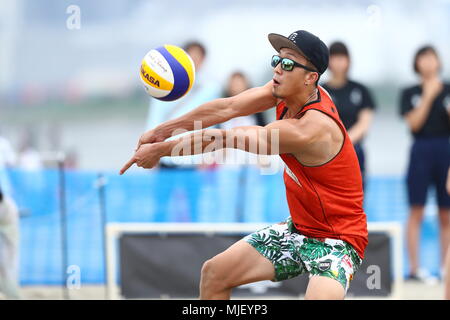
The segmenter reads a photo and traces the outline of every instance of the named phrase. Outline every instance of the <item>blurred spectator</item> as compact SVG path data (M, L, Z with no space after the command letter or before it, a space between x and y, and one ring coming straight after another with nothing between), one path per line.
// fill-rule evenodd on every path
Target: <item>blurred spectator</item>
M449 300L450 300L450 245L447 249L444 270L445 288L444 299ZM448 195L450 195L450 166L447 173L446 190Z
M4 137L0 135L0 169L2 169L6 167L9 167L14 165L16 161L16 155L9 140Z
M188 42L183 48L190 56L194 63L196 72L194 85L188 94L182 98L178 100L170 102L162 101L152 98L150 102L147 124L147 129L152 129L161 123L178 117L194 109L198 106L206 102L214 99L220 97L220 87L211 79L206 77L203 71L203 66L207 55L206 48L199 42ZM161 159L160 166L164 168L174 168L178 165L182 163L184 168L190 167L195 169L193 163L199 163L203 155L196 156L174 157L165 157Z
M223 97L227 97L234 96L250 88L251 86L245 74L239 71L235 71L230 76L227 82L223 95ZM260 158L256 155L248 153L241 150L231 149L223 149L216 152L216 157L223 153L224 156L223 161L228 164L249 164L253 159L253 163L256 164L256 159ZM224 123L220 124L220 127L224 129L229 129L242 126L252 126L256 125L265 127L266 123L263 112L251 115L234 118Z
M39 153L36 149L36 143L35 139L36 135L31 129L27 129L23 134L22 140L19 148L18 163L18 167L27 170L32 170L37 171L43 168L41 157Z
M223 97L229 97L234 96L250 88L251 86L245 74L239 71L234 71L230 76L227 82L226 87L223 94ZM244 122L248 123L243 125L252 125L265 126L266 122L263 113L257 113L249 116L234 118L223 124L233 124L230 122L237 119L240 126L241 121L246 121ZM230 127L234 127L237 125L233 125Z
M13 149L11 144L7 138L0 136L0 187L4 194L11 194L11 188L8 176L6 169L15 165L17 158L15 151Z
M71 148L73 149L70 149L66 152L64 160L64 168L69 169L77 169L78 167L79 158L78 153L76 150L77 149Z
M175 101L169 102L162 101L152 98L150 102L147 124L147 129L152 129L161 123L178 117L192 110L201 104L214 99L220 96L220 87L216 85L215 81L205 76L203 72L203 67L207 54L205 46L199 42L189 42L184 46L184 50L189 54L193 61L196 71L194 84L189 93L181 99ZM157 177L161 182L156 190L156 199L165 199L165 201L158 201L154 220L158 222L163 221L168 218L177 221L197 221L198 195L193 187L192 189L190 179L177 179L177 176L170 173L160 172ZM165 157L161 159L159 167L165 169L196 170L202 159L203 155L195 156L173 157ZM188 210L178 210L175 217L168 217L167 214L171 201L177 201L178 208L184 207Z
M450 219L449 215L450 197L446 191L446 177L450 162L450 148L449 144L450 130L449 116L450 112L450 84L445 83L440 79L441 62L435 49L430 46L424 46L417 51L414 59L413 68L420 78L420 84L404 89L401 94L400 112L406 121L413 137L413 141L410 153L407 181L410 214L407 225L407 236L410 270L409 279L418 280L422 279L419 269L418 260L418 251L420 240L420 231L428 190L430 185L435 187L439 210L441 257L441 263L443 263L448 244L450 240Z
M19 229L18 225L19 221L18 210L13 200L0 191L0 293L3 293L7 299L19 299L21 298L19 290L18 278L19 238Z
M365 176L365 153L362 145L363 139L367 133L371 124L375 107L374 101L367 87L348 78L348 74L351 61L348 49L344 43L340 42L333 42L329 48L330 53L329 64L329 69L331 73L331 77L329 81L322 85L330 94L338 110L339 115L345 127L354 146L359 162L364 186Z

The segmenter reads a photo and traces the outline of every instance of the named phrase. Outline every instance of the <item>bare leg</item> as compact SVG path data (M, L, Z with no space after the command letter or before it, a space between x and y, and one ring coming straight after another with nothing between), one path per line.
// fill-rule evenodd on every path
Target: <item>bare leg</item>
M306 300L340 300L344 299L345 295L345 291L341 283L336 280L327 277L321 276L312 276L309 281L305 297Z
M441 255L441 262L442 266L444 266L446 258L447 249L449 245L450 241L450 209L441 207L439 210L440 233Z
M416 274L419 266L418 259L419 244L421 227L423 216L424 210L424 206L413 205L410 209L410 213L407 224L407 241L408 251L410 266L410 274Z
M447 251L446 258L444 274L445 276L445 293L444 297L445 299L450 300L450 246Z
M222 300L230 298L232 288L236 287L243 284L265 280L273 280L275 273L273 264L268 259L264 257L254 248L244 240L240 240L221 253L204 263L201 273L200 290L200 299L211 299Z

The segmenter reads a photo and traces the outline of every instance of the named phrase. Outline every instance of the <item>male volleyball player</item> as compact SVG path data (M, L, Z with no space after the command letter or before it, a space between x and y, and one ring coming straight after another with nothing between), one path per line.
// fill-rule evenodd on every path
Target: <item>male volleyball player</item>
M256 153L280 154L286 164L284 179L290 216L286 221L268 227L247 236L213 258L205 262L201 271L200 299L229 299L233 288L243 284L264 280L280 281L291 278L303 273L310 273L310 278L306 294L307 299L343 299L350 282L361 263L368 240L366 217L362 207L363 198L362 179L356 153L331 99L325 90L317 85L320 75L327 69L329 55L327 46L317 37L303 30L292 33L288 38L277 34L269 34L269 41L280 54L272 56L273 79L262 87L250 89L234 97L213 100L178 118L164 123L140 136L136 153L121 170L121 175L134 163L141 167L150 168L156 165L161 157L184 154L190 148L195 154L209 151L212 139L218 148L230 147L224 142L231 137L236 141L242 140L246 142L232 147ZM201 130L202 139L195 138L195 132L180 140L164 141L176 129L194 130L194 121L202 121L204 128L224 122L232 118L263 111L276 105L278 119L264 127L252 126L224 130L216 129ZM251 150L256 143L258 150Z

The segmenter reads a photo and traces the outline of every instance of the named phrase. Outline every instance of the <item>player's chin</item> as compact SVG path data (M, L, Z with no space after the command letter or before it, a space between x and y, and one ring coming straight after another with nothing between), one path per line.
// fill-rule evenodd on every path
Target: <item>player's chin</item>
M278 85L277 87L273 87L272 90L272 95L276 98L282 99L285 96L282 93L282 92L279 87Z

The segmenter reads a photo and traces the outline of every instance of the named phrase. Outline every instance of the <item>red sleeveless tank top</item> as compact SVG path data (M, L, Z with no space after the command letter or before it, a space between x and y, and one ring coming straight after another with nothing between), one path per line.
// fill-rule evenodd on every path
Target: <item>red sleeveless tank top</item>
M307 237L340 239L351 244L360 257L364 259L364 251L368 242L368 236L366 215L363 209L363 187L359 164L355 151L343 124L340 119L336 108L327 92L319 86L319 97L317 101L306 105L295 118L300 118L306 111L313 109L322 112L333 119L339 126L344 135L344 142L338 154L332 159L326 163L318 166L309 166L303 165L291 154L280 154L286 165L284 172L284 180L286 188L286 196L293 223L299 232ZM285 102L277 104L277 119L281 119L287 110Z

